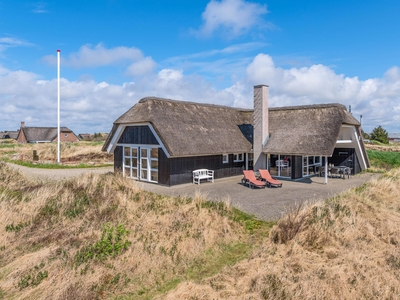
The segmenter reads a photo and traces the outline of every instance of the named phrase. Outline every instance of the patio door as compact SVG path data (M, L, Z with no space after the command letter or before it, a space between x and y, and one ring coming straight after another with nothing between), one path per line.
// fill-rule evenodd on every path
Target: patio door
M136 146L138 147L124 146L124 150L123 169L123 175L130 178L137 179L141 181L158 182L158 148Z
M149 176L150 175L149 170L149 149L147 148L141 148L140 167L140 180L145 181L150 181Z
M138 147L130 147L124 146L124 150L123 171L123 175L127 177L130 177L136 179L138 178L138 151Z
M279 177L283 177L290 178L291 176L291 156L286 155L274 154L270 154L269 157L269 170L271 175Z

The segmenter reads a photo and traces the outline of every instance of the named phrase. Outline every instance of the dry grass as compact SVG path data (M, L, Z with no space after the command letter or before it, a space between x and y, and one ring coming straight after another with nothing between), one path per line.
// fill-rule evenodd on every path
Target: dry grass
M113 155L100 151L104 142L89 142L81 141L76 143L61 143L61 162L64 164L79 164L83 163L98 164L108 164L113 162ZM33 162L33 152L35 149L39 159L38 163L57 163L57 153L58 149L57 143L29 144L20 144L13 142L15 143L0 144L0 157L4 157L9 159L29 162Z
M392 144L384 145L366 144L365 143L365 148L368 150L373 150L387 152L400 152L400 143L390 143Z
M301 208L297 206L272 229L269 239L265 239L262 247L254 251L252 257L224 270L217 275L199 282L188 281L180 284L176 289L160 299L400 299L400 169L389 172L380 179L359 187L330 200Z
M186 273L205 257L222 255L224 247L237 244L243 240L245 233L243 224L232 219L232 208L223 203L206 203L200 194L195 199L165 197L138 190L134 181L113 175L88 175L64 182L33 185L0 161L0 267L0 295L8 299L37 299L39 294L41 299L94 299L125 294L134 299L156 294L158 289L168 290L170 285L183 279ZM113 232L109 231L101 238L105 225L114 228ZM116 228L123 228L119 241Z

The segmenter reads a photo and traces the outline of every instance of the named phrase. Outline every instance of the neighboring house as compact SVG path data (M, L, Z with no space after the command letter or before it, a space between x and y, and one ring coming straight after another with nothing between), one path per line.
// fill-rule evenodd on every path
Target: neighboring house
M18 135L19 131L6 131L4 132L0 132L0 139L12 139L16 140Z
M88 133L82 133L78 135L78 138L81 140L87 140L91 139L92 135Z
M58 142L58 127L29 127L25 126L25 122L21 122L21 127L17 139L18 143L41 143ZM74 132L66 127L60 127L60 142L77 142L79 141L78 137L74 133Z
M400 133L388 133L388 138L389 142L400 142Z
M214 170L214 178L219 178L242 174L243 169L253 169L267 168L275 176L291 180L295 180L316 175L318 168L327 168L328 163L346 165L353 168L353 174L370 167L360 132L360 123L340 104L328 104L275 108L268 108L268 85L254 86L254 110L233 108L224 106L178 101L153 97L144 98L115 121L112 129L103 147L103 151L114 153L114 168L125 176L140 180L167 185L172 185L192 182L192 170L205 168Z

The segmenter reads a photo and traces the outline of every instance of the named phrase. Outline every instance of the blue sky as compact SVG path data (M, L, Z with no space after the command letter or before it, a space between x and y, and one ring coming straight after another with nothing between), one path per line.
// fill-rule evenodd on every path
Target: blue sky
M363 114L363 129L368 132L380 124L390 132L400 132L400 4L399 0L373 1L368 0L336 1L291 1L287 0L259 1L231 0L193 1L182 0L128 1L113 0L105 1L44 1L40 2L0 0L0 130L16 130L24 120L27 126L57 126L56 50L61 49L61 123L78 133L108 132L115 120L144 96L156 96L179 100L202 102L248 108L252 107L252 86L258 84L268 84L270 88L270 106L280 106L338 102L351 107L356 118Z

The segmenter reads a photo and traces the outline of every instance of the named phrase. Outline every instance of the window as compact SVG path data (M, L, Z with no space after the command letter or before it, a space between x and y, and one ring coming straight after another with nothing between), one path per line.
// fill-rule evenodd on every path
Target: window
M224 164L229 163L229 155L227 154L223 154L222 159L222 160Z
M238 154L234 154L234 162L240 162L244 161L243 153L236 153Z
M307 176L313 174L317 174L317 167L322 165L322 157L320 156L303 156L303 176Z
M124 156L123 163L124 176L145 181L158 182L158 148L154 147L138 147L124 146L123 151Z

